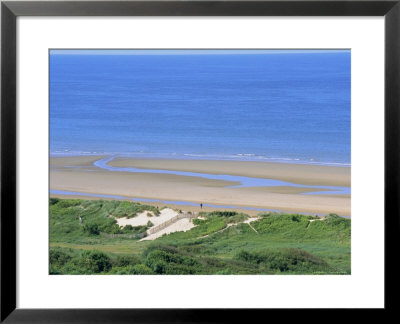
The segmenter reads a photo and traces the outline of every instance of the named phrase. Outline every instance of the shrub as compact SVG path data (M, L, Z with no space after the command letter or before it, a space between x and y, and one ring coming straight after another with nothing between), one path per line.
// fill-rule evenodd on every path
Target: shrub
M60 199L58 198L50 198L50 205L54 205L60 201Z
M200 219L194 218L193 220L192 218L192 223L195 225L200 225L206 222L204 221L206 220L202 220Z
M235 257L236 259L241 260L247 262L254 262L255 258L251 253L244 250L242 250L238 252Z
M93 223L89 224L84 224L83 229L83 231L89 234L90 235L99 235L100 231L98 225Z
M145 252L145 265L150 268L156 273L161 274L192 274L196 272L196 270L200 264L197 260L189 256L184 254L180 251L173 247L167 246L155 246L149 248L149 250Z
M292 237L300 237L304 236L309 225L309 217L303 215L291 214L269 214L268 216L264 216L259 220L252 223L252 226L260 233L280 233Z
M139 203L126 201L120 201L116 207L114 209L112 213L113 216L118 218L123 217L131 218L142 212L149 211L153 213L154 215L158 216L160 213L158 209L156 207L147 205L143 205Z
M281 272L293 271L300 272L308 272L326 270L329 268L328 264L322 259L302 250L294 248L279 248L277 249L269 249L255 252L241 251L235 256L235 259L263 266L268 269L277 270Z
M172 245L161 244L153 243L153 244L147 247L147 248L143 253L143 257L147 257L151 252L156 251L163 251L169 253L176 253L177 251L177 250L176 246Z
M133 266L137 264L141 263L141 259L139 257L132 255L128 256L118 256L114 262L114 266L119 267Z
M71 260L71 256L61 250L57 249L50 249L49 254L49 259L50 265L55 266L62 266Z
M151 268L150 268L143 264L138 264L134 266L133 266L132 270L132 274L143 275L154 274L154 273Z
M117 275L128 275L132 274L133 270L133 267L131 266L127 266L123 267L113 267L108 273L108 274Z
M50 264L49 273L49 274L54 275L62 274L60 270L58 270L60 269Z
M140 226L137 226L133 227L133 232L136 233L145 233L147 230L148 229L147 226L143 226L144 225Z
M107 255L102 252L98 251L84 251L81 256L79 260L79 265L83 268L87 270L89 272L95 273L106 272L110 270L111 268L111 264L110 259Z
M100 232L102 232L112 234L122 234L123 232L115 219L111 218L105 218L107 219L99 220L98 221L98 227Z
M58 208L65 208L74 207L80 205L82 202L82 200L78 199L59 199L58 203L57 201Z
M238 213L234 211L214 211L210 213L209 212L209 216L226 217L231 217L237 215L238 215Z
M232 272L230 268L225 268L227 269L220 270L215 273L218 275L228 275L232 274Z
M332 227L349 228L350 228L351 220L339 216L335 214L329 214L329 215L325 217L325 222L328 226Z

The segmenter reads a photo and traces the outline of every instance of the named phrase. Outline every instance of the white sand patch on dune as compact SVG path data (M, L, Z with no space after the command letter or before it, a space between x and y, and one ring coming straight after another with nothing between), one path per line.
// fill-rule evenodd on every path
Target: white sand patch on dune
M246 220L242 222L244 223L250 223L259 219L259 217L251 217Z
M160 211L160 215L155 217L152 217L151 219L152 223L156 226L167 221L172 218L178 215L178 212L170 208L165 208Z
M321 218L317 219L313 219L309 220L310 223L316 221L321 221L326 220L324 218Z
M118 225L123 226L129 225L134 226L138 226L145 225L150 221L156 226L167 221L172 218L178 215L178 213L172 209L168 208L167 208L160 210L160 215L158 216L149 217L146 215L150 212L149 211L145 211L136 215L135 217L129 218L124 217L122 218L116 218Z
M258 217L253 217L249 218L242 223L247 223L252 230L258 234L258 232L250 223L255 221L259 219Z
M186 218L184 218L179 220L167 227L157 232L146 237L141 240L154 240L162 236L162 235L180 231L184 231L184 232L189 230L195 226L190 219Z

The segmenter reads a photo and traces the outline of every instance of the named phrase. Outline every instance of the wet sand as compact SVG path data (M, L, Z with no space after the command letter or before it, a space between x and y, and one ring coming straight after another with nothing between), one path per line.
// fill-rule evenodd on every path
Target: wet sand
M117 158L109 163L111 166L122 167L134 167L148 169L159 169L216 174L224 174L263 178L281 180L299 184L310 185L345 186L350 188L350 177L351 171L349 167L340 167L305 164L300 164L278 163L250 161L192 160L156 159L151 160L147 159L139 159Z
M236 210L244 211L241 207L248 207L296 212L325 214L332 213L347 216L351 216L350 195L322 195L300 194L316 190L309 188L302 188L286 186L274 187L250 187L230 188L235 182L169 174L145 173L113 172L98 168L93 166L93 162L104 156L80 156L78 157L54 157L50 159L50 188L54 190L60 190L98 194L104 194L147 199L156 199L174 201L184 201L204 204L237 206ZM126 159L118 158L110 162L110 165L122 167L132 167L184 171L214 174L226 174L276 179L304 185L345 186L350 186L350 168L325 166L258 162L218 161L198 160ZM199 207L178 205L170 203L169 207L191 211L199 211ZM254 215L259 212L246 210L246 213ZM161 202L145 204L163 205ZM215 209L207 207L203 210ZM57 195L64 198L67 196ZM81 198L90 199L82 196Z

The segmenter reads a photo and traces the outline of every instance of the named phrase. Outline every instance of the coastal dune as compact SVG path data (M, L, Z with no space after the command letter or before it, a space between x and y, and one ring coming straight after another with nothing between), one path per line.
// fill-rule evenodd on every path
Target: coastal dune
M313 191L324 191L312 188L284 186L268 187L230 187L238 184L236 182L170 174L150 173L114 172L96 167L92 164L105 156L84 156L70 157L51 157L50 162L50 189L80 193L121 196L127 198L149 199L170 201L169 207L180 206L172 202L187 202L199 204L209 204L217 206L236 206L232 209L244 211L248 208L277 210L281 211L326 214L331 213L336 213L343 216L351 216L350 195L321 194L312 194ZM302 185L325 186L343 186L350 187L350 167L342 167L245 161L176 160L172 159L147 159L115 158L108 165L119 167L131 167L144 169L153 169L182 171L213 174L226 174L280 180ZM198 211L198 207L181 206L182 209ZM203 209L216 209L205 207Z

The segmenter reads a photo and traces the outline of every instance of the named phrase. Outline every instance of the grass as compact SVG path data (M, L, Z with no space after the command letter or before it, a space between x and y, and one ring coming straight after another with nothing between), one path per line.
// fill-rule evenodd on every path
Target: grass
M129 202L107 201L64 200L51 198L50 203L50 273L55 274L347 274L351 274L350 257L351 221L333 214L324 218L295 214L266 213L258 215L260 219L251 223L257 233L247 224L242 222L248 218L246 214L231 212L222 212L200 213L203 219L193 219L195 227L186 232L177 232L165 235L154 241L141 241L121 236L105 237L96 232L115 233L143 233L148 227L119 228L115 221L114 217L134 217L138 213L148 210L157 215L154 207ZM84 229L93 224L92 230Z
M147 226L138 226L134 227L129 225L122 228L117 224L116 218L126 217L131 218L144 211L148 210L152 211L155 215L160 215L159 211L154 207L126 201L105 201L103 200L95 201L75 199L66 199L50 198L50 241L73 242L99 242L98 236L102 233L111 234L141 234L145 233L148 227L152 226L150 221Z

